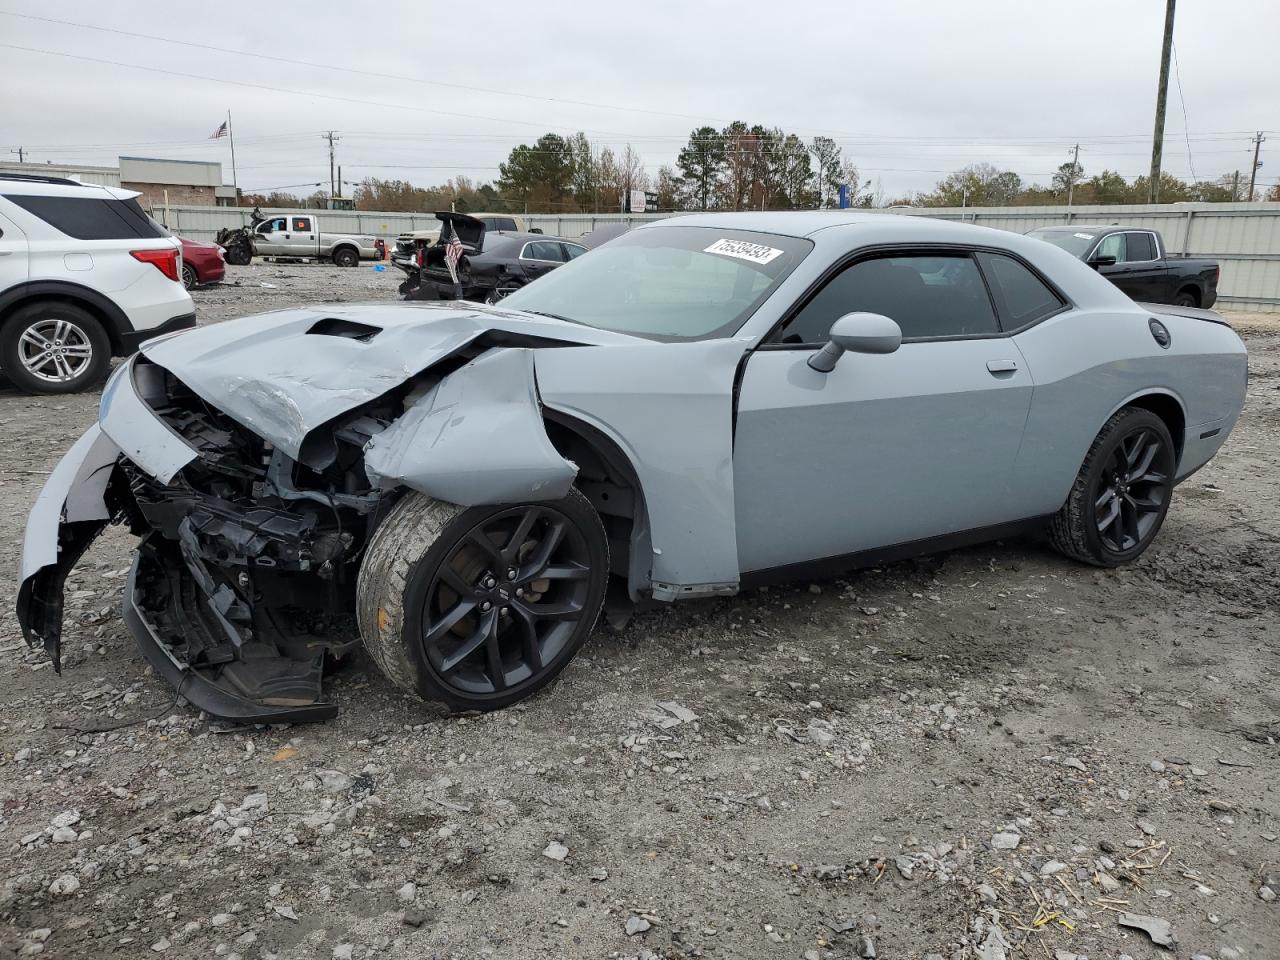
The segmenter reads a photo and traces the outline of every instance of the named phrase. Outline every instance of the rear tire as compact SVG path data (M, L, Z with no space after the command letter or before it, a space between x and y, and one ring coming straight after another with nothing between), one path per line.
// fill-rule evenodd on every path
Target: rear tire
M32 303L17 309L0 330L0 367L17 388L30 394L64 394L80 391L102 380L109 367L111 352L110 340L100 322L87 311L73 304L51 300Z
M359 262L359 256L357 251L349 247L341 247L333 252L332 259L334 264L340 267L348 268L357 266Z
M401 689L454 710L495 710L525 699L557 678L590 634L603 602L609 567L607 539L598 514L582 494L575 489L559 501L464 508L409 492L392 510L371 538L357 581L357 618L367 651L390 680Z
M1174 297L1174 304L1179 306L1188 307L1199 307L1199 302L1198 297L1192 292L1188 290L1182 290Z
M1166 424L1151 411L1128 406L1115 413L1103 427L1088 452L1065 504L1051 522L1050 535L1055 548L1069 557L1094 566L1113 567L1133 561L1145 551L1160 530L1171 500L1176 462L1173 441Z

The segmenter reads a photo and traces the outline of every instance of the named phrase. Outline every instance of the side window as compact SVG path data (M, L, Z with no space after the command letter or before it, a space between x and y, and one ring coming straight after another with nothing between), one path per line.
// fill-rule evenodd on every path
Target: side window
M900 325L904 339L991 335L999 332L996 316L978 267L969 255L888 256L862 261L847 267L830 280L775 337L775 343L817 344L825 341L833 321L850 312L870 312L888 316Z
M1017 260L1004 255L981 253L980 258L994 289L994 294L1001 305L1006 330L1017 330L1059 310L1065 303L1029 269Z
M1094 254L1095 257L1114 256L1117 262L1122 262L1126 260L1126 250L1125 233L1116 233L1105 237L1099 244Z
M515 232L517 228L514 219L510 218L495 218L498 225L496 229Z
M548 241L535 241L526 245L523 255L524 258L529 259L557 262L563 262L565 257L560 244Z
M1132 232L1126 234L1126 254L1122 259L1127 262L1142 262L1154 260L1156 256L1151 234L1147 232Z
M310 218L302 217L292 219L292 232L311 232Z
M84 197L25 195L8 194L6 198L67 236L82 240L129 239L162 237L168 234L149 219L134 199L121 200Z
M486 230L496 230L500 229L496 218L488 217L480 218Z
M565 251L567 260L571 260L576 258L587 252L585 247L575 244L569 243L565 243L561 245Z
M264 222L259 228L259 233L284 232L287 223L286 218L278 217Z

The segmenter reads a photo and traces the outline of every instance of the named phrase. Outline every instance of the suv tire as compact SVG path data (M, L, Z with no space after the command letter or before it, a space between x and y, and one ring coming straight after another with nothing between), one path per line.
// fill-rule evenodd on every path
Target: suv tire
M0 329L0 368L21 391L33 394L65 394L79 391L102 380L109 368L111 353L110 340L100 322L84 308L63 301L45 300L24 305L13 312Z

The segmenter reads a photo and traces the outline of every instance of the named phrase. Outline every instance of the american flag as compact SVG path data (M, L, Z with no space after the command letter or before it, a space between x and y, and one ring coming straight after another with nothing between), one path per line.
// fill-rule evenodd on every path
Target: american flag
M217 139L227 135L228 131L228 125L226 121L221 123L221 124L209 138L210 139Z
M457 266L464 253L463 247L452 224L450 224L450 235L446 244L445 255L444 259L452 279L455 284L459 283L457 270Z

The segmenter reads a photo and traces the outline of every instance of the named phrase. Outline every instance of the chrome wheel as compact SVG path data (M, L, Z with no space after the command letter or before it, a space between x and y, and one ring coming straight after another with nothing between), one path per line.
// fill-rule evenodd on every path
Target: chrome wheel
M1129 552L1143 544L1158 526L1168 498L1173 467L1173 453L1154 430L1139 428L1121 439L1100 471L1094 505L1096 526L1100 540L1106 549L1118 554Z
M67 383L82 375L93 361L93 346L87 332L74 322L64 319L43 319L30 324L20 335L18 345L19 361L29 374L46 383Z

